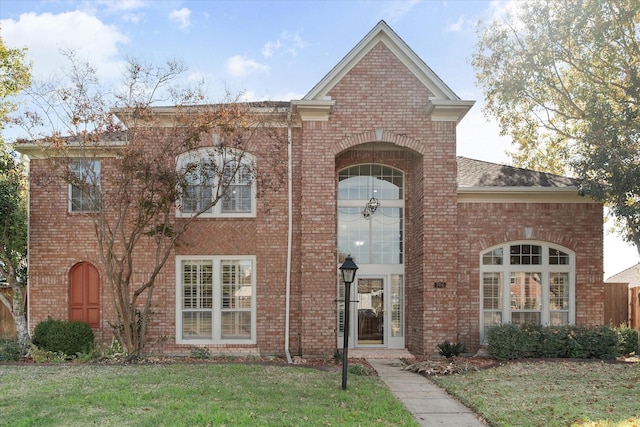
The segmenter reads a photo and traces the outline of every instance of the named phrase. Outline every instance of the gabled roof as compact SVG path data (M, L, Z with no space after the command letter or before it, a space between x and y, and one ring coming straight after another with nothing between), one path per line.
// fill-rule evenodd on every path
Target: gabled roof
M580 181L572 178L541 172L504 165L462 157L457 157L458 172L457 177L458 187L476 188L481 187L523 187L546 188L569 188L576 192Z
M640 286L640 263L635 265L606 279L605 282L610 283L629 283L629 287Z
M372 49L380 42L384 43L397 57L433 95L428 105L425 105L425 112L432 115L432 120L446 120L459 121L473 105L475 101L465 101L460 99L388 25L384 21L380 21L316 86L299 101L294 101L294 104L302 107L316 105L328 111L333 105L328 95L332 88Z

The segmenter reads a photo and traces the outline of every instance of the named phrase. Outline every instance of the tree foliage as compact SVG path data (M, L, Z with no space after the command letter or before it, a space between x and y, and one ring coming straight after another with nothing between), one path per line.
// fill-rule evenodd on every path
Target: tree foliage
M582 191L597 200L606 203L622 226L623 236L640 250L640 82L638 75L640 68L640 2L633 0L538 0L529 2L517 2L517 8L510 15L479 26L479 39L472 61L478 80L486 95L485 114L497 118L502 134L511 136L517 150L511 154L516 165L558 173L573 173L584 182Z
M29 332L27 327L24 292L26 285L27 227L27 217L25 176L23 168L12 151L6 146L2 137L0 137L0 277L12 290L12 300L0 293L0 300L10 312L14 320L21 354L25 354L29 346ZM0 131L9 119L8 114L16 109L16 105L11 99L30 84L30 67L25 63L24 50L8 48L0 37Z
M262 125L270 119L273 108L267 104L259 106L238 102L238 98L228 95L224 102L207 103L202 84L188 87L179 84L186 70L180 62L170 61L160 67L129 59L119 91L111 91L97 79L94 67L66 51L70 66L66 80L35 87L30 93L38 109L23 115L22 123L57 168L61 179L88 194L98 188L84 217L93 224L101 266L109 289L115 315L109 322L117 339L130 355L140 355L143 351L152 314L157 280L164 266L192 222L223 199L231 186L230 179L241 169L255 180L267 182L264 176L277 176L282 160L277 154L283 152L282 135ZM176 215L179 203L190 182L206 178L216 185L211 199L190 216ZM270 150L274 164L264 163L265 175L259 174L255 163L247 161L249 150ZM177 163L180 156L200 147L209 147L211 162ZM72 165L79 161L87 163L101 160L101 170L89 168L81 176ZM255 143L256 135L260 135L260 144ZM160 102L171 107L159 107ZM262 185L263 190L274 187Z

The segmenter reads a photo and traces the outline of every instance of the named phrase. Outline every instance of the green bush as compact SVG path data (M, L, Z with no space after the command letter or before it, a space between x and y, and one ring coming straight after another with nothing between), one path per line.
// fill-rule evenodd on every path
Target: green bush
M637 330L630 328L625 324L612 328L617 332L620 343L620 355L628 355L635 354L638 350L638 340L639 338Z
M34 334L32 338L33 344L43 351L57 353L62 353L68 356L74 356L79 353L90 353L94 347L94 333L87 323L76 321L55 320L50 318L48 320L38 323L34 329Z
M348 373L355 375L362 376L370 376L371 374L368 368L361 364L356 363L352 364L348 364Z
M198 359L210 359L211 355L210 350L206 347L201 347L192 346L190 349L191 357Z
M18 343L16 339L0 339L0 361L18 361L20 358L20 349Z
M544 326L533 324L506 324L490 328L487 335L488 345L488 353L493 357L499 360L507 360L521 358L586 358L609 359L614 358L620 354L618 332L607 326L586 327L573 325L555 326Z
M437 345L440 355L445 357L450 358L458 356L466 351L466 346L460 342L452 343L446 340L444 342Z
M531 357L527 348L529 341L524 331L519 325L511 324L502 325L490 328L487 334L488 347L487 350L491 356L499 360L507 360L527 357Z
M35 345L32 345L30 355L31 353L32 360L36 363L62 363L66 362L69 357L65 353L61 352L56 352L44 350L39 348Z

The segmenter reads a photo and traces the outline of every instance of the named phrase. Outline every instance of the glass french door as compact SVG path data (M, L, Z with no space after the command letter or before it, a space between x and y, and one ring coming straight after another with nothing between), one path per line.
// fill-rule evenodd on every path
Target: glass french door
M357 308L356 331L357 346L376 345L385 345L385 316L386 310L384 290L384 279L380 277L376 278L360 278L357 280L356 293Z

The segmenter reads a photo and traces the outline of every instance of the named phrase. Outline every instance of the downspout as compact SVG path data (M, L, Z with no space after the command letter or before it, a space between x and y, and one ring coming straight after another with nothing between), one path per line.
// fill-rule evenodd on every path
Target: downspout
M291 117L291 113L289 110L287 120L288 129L287 138L288 148L287 152L288 158L287 170L288 206L288 230L287 253L286 280L285 311L285 353L287 358L287 362L291 364L292 360L289 348L290 320L290 299L292 252L293 215L292 196L292 138Z

